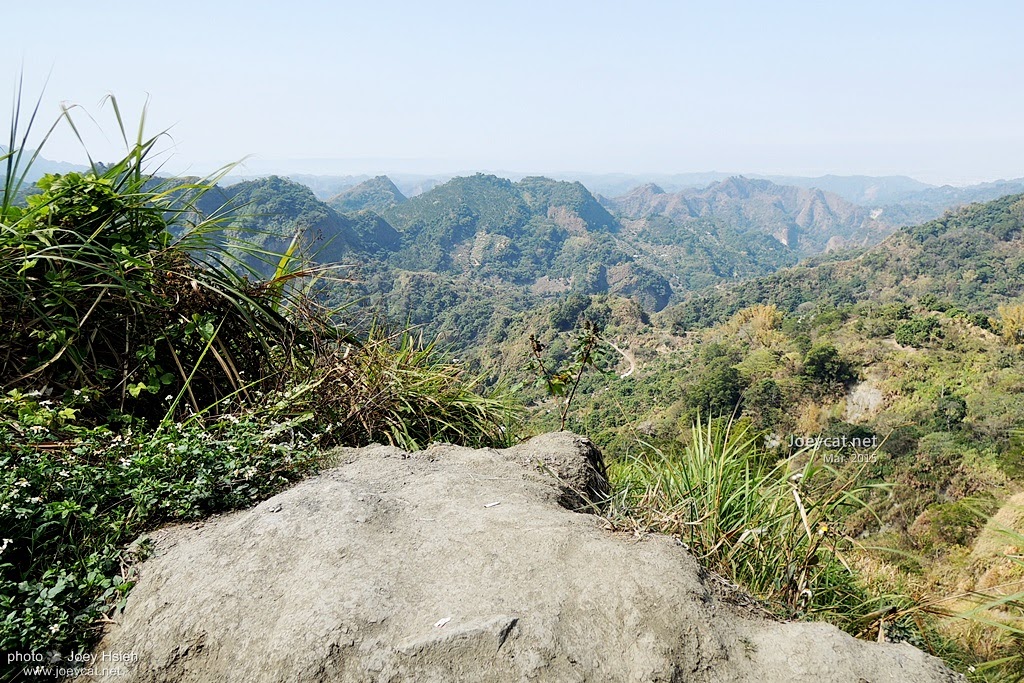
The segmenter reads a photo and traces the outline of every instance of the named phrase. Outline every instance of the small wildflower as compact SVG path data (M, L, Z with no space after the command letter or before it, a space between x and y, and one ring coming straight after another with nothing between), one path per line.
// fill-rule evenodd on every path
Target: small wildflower
M49 628L51 632L52 633L56 634L60 629L60 625L58 624L52 624Z

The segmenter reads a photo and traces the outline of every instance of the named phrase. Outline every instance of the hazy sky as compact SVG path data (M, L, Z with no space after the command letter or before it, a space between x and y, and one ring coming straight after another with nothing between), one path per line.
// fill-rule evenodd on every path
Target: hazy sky
M127 117L135 121L147 94L150 98L149 129L169 128L173 138L172 168L200 170L255 154L250 170L365 172L466 170L678 172L709 171L803 174L907 174L932 182L962 182L1024 176L1024 4L1018 1L844 2L457 2L181 1L169 3L50 0L5 6L0 92L12 93L23 63L27 93L34 99L50 72L42 108L46 121L56 117L60 100L84 106L79 118L96 156L112 153L100 131L117 140L111 109L99 105L106 92L116 94ZM72 136L62 133L47 147L46 157L68 160L82 158Z

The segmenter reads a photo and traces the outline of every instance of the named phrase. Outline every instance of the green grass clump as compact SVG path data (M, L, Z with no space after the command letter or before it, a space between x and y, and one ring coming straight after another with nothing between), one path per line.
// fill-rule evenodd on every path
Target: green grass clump
M186 392L180 406L195 411L246 386L276 384L302 347L304 330L279 309L280 282L253 283L238 275L221 257L227 252L210 243L211 233L220 228L220 220L197 219L194 201L213 186L209 183L192 184L155 179L144 168L146 156L155 143L156 138L136 142L120 162L88 172L44 176L24 205L4 203L0 224L0 386L30 390L43 387L59 393L88 389L96 395L90 411L116 410L157 420L166 415L165 395Z
M853 478L824 465L811 453L802 468L790 470L788 461L778 465L766 465L755 434L744 427L704 419L693 426L689 444L661 449L646 444L641 455L613 463L609 469L615 490L616 513L649 528L678 536L705 564L770 603L784 607L787 616L804 616L826 619L851 630L858 630L857 620L869 612L869 599L843 555L853 547L842 531L842 518L850 511L862 507L859 497L861 490Z
M358 345L340 347L319 357L308 381L295 387L289 406L307 411L323 428L325 443L355 445L383 442L409 450L421 449L434 442L447 442L476 447L503 447L513 444L521 411L502 387L486 390L480 377L469 376L462 364L440 360L434 344L424 344L407 330L391 336L378 327L373 327Z

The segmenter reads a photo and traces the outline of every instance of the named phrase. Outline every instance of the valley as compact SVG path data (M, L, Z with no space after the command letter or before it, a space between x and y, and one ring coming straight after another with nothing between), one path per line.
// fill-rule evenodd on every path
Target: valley
M357 327L360 315L411 325L475 375L513 385L530 410L526 434L556 430L565 398L552 397L531 367L530 339L537 339L551 368L571 364L581 324L593 327L604 341L591 370L582 373L566 427L592 437L619 471L688 443L691 425L711 418L756 433L768 463L813 458L864 485L864 508L832 521L852 543L846 561L856 566L866 589L902 592L936 614L969 608L972 594L1013 595L1024 578L1013 559L995 552L992 537L1013 514L1024 475L1024 350L1020 335L1024 289L1024 194L952 209L937 219L907 227L826 192L733 177L697 191L668 192L647 184L613 200L593 196L581 185L533 177L516 182L479 175L455 180L409 200L382 178L341 195L331 203L349 209L348 219L372 212L393 227L398 237L355 270L373 274L346 287L339 300L361 300L344 314ZM974 662L1015 651L1011 640L971 627L946 626L930 635L933 652L952 647ZM877 444L868 450L794 448L800 439ZM919 632L917 607L889 620L886 633ZM1013 521L1003 532L1020 535L1024 527Z

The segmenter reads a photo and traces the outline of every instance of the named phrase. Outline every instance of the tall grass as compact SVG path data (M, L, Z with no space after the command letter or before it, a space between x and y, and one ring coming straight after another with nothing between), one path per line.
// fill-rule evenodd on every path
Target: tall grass
M613 514L648 528L678 536L702 562L772 604L782 606L788 616L807 616L826 619L854 631L862 626L856 622L871 611L870 601L844 556L852 549L852 541L842 531L842 519L849 511L863 507L862 497L865 487L856 482L856 473L844 474L822 464L813 452L801 453L790 462L766 464L755 433L732 422L704 419L692 426L689 444L661 448L643 442L641 454L612 464L608 470L615 489Z
M221 207L208 216L199 208L221 174L198 181L156 178L148 161L160 136L148 137L143 133L144 115L134 136L127 133L116 99L110 99L126 154L117 162L103 166L93 163L92 172L47 176L38 182L38 192L19 204L5 192L0 232L0 388L44 391L55 397L84 392L92 399L87 410L100 418L114 410L153 421L240 408L265 409L286 397L284 413L312 411L312 425L335 442L354 443L382 440L412 449L439 440L473 444L507 444L515 411L505 392L487 392L459 366L438 362L433 345L418 343L407 333L389 337L377 330L361 341L334 324L334 312L322 308L310 293L327 266L303 262L298 255L299 230L283 254L267 256L276 266L271 277L259 280L245 262L253 247L226 239L239 233L232 207ZM23 186L28 169L17 164L21 151L9 152L5 189ZM78 134L70 109L61 118Z
M273 286L247 281L225 263L206 238L223 220L191 220L200 215L194 203L213 186L212 181L192 183L154 178L147 162L159 137L144 137L141 126L134 140L126 132L115 100L111 100L127 150L120 160L85 173L43 176L37 190L21 203L9 194L22 186L29 169L17 165L22 153L19 149L9 155L0 228L0 387L63 393L74 390L90 392L96 409L125 411L154 418L165 415L164 396L185 390L192 411L219 399L248 383L277 381L303 345L302 330L282 312ZM76 131L69 110L62 117Z
M472 376L459 364L439 360L434 343L424 343L408 330L389 335L381 325L373 325L360 344L340 347L320 356L307 381L294 387L289 404L317 415L324 428L327 443L356 444L383 442L411 450L420 449L433 442L449 442L472 446L508 447L514 440L521 411L502 387L484 389L481 377Z
M950 618L954 622L964 622L973 629L984 634L991 650L1002 653L999 656L976 667L979 680L1004 682L1024 680L1024 590L1019 590L1022 582L1019 578L1001 589L985 592L976 592L966 597L972 605L968 608L952 614ZM1017 568L1024 569L1024 535L1011 527L997 530L1006 540L1007 546L1011 549L1004 557Z

